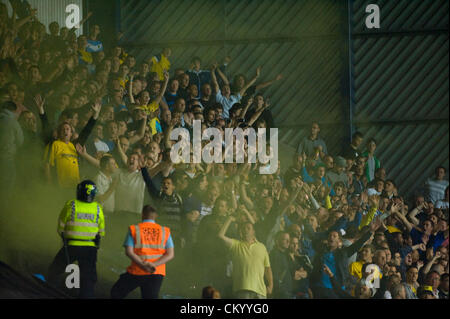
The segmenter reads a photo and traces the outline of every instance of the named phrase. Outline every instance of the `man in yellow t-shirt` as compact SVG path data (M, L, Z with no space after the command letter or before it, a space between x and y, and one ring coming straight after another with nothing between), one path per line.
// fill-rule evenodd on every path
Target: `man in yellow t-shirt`
M223 240L230 251L233 265L233 273L232 277L233 283L233 292L236 298L241 299L266 299L272 292L273 284L272 269L271 271L269 256L265 245L256 240L253 224L249 222L240 225L240 232L241 240L233 239L225 236L227 230L234 217L230 216L223 226L219 233L219 237ZM266 286L264 278L267 282Z

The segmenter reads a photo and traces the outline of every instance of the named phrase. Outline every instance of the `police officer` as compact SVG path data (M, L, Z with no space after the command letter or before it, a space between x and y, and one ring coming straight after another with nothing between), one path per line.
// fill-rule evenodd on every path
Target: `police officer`
M155 222L157 215L157 211L152 207L146 204L142 211L142 222L136 225L131 225L126 239L124 245L125 249L125 253L132 261L126 272L120 276L119 280L114 285L111 290L111 298L116 299L120 299L124 298L132 291L140 286L143 299L157 299L159 294L163 279L166 274L166 269L165 264L169 261L174 258L174 244L168 227L161 226Z
M68 201L65 205L60 214L58 224L58 234L62 237L64 245L57 254L49 268L49 282L56 283L60 274L64 273L67 265L78 261L80 278L79 279L80 287L79 298L93 298L95 284L97 280L96 266L97 256L97 249L99 248L100 240L105 234L105 224L102 206L94 200L97 190L95 183L89 180L86 180L77 185L77 199Z

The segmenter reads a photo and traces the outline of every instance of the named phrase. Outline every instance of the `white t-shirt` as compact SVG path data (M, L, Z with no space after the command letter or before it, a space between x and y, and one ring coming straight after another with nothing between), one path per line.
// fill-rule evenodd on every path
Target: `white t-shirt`
M379 195L381 195L381 192L379 192L375 189L373 188L369 188L368 191L368 196Z
M115 193L115 209L118 213L120 211L131 212L141 214L144 203L144 199L145 189L146 186L140 170L137 170L133 172L129 172L128 170L122 169L117 177L119 178L117 187Z
M108 146L105 142L98 140L100 141L94 142L95 147L98 153L99 152L104 152L106 153L110 151L109 147Z
M110 186L112 181L112 177L107 177L104 173L100 171L94 179L94 181L97 187L98 191L98 195L102 195L106 193ZM104 211L109 212L114 212L115 206L115 191L112 192L112 193L102 204Z

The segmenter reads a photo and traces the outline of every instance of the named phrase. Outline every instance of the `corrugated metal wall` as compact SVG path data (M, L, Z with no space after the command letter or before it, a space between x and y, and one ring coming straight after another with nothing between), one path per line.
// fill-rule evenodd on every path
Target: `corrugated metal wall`
M61 27L65 26L66 17L69 15L66 12L66 7L70 4L74 4L79 6L81 19L83 19L83 0L27 0L31 7L37 10L37 16L38 20L46 26L48 32L48 26L52 21L57 21ZM12 14L12 10L10 6L9 1L1 1L7 4L8 8L9 14ZM83 30L82 27L76 31L77 35L82 34Z
M171 58L173 68L181 67L188 68L192 57L197 55L201 57L205 66L209 66L214 60L220 60L229 54L233 59L228 68L230 74L245 73L249 77L253 76L257 66L263 65L261 81L271 80L282 72L284 79L268 88L264 93L271 101L276 124L279 129L281 142L295 148L310 126L310 122L315 119L323 123L323 134L331 150L336 152L340 148L342 137L345 135L343 109L348 108L344 97L347 93L342 84L344 78L348 78L348 70L345 65L348 60L348 53L343 47L348 34L343 33L341 26L346 24L346 4L341 0L217 0L159 0L147 1L141 0L127 1L121 0L121 28L124 33L125 47L140 60L150 57L159 52L165 46L170 46L173 52Z
M389 176L397 182L402 193L410 193L417 189L427 176L432 176L436 166L443 165L448 169L449 155L449 64L448 14L449 4L448 0L388 0L368 1L352 0L352 64L353 84L352 104L355 129L362 131L368 137L374 137L378 142L377 153ZM368 30L365 25L366 14L365 7L371 3L379 5L381 12L381 26L379 30L374 29Z
M140 60L152 56L166 46L173 48L172 67L188 67L191 57L199 55L207 65L228 55L234 59L229 66L230 74L243 72L251 76L259 64L263 66L261 81L270 79L283 72L285 79L266 90L265 95L271 98L276 124L280 129L280 142L294 149L302 137L308 134L310 121L318 119L322 125L322 134L329 146L331 153L338 153L352 126L378 141L378 154L390 177L396 180L402 193L411 193L423 180L424 176L431 175L436 164L448 166L449 141L448 132L448 0L281 0L170 0L121 0L121 29L125 32L126 48ZM366 6L371 3L378 4L381 10L381 28L377 30L365 28ZM351 50L347 45L350 37Z

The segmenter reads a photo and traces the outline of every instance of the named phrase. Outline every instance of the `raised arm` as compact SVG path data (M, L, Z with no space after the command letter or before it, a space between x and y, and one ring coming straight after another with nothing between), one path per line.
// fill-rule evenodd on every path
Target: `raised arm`
M83 26L84 23L88 21L87 20L94 14L91 12L89 12L86 17L82 20L80 22L77 26L79 29L82 25ZM75 27L71 29L72 30L76 29L75 28Z
M257 85L256 86L256 90L260 90L271 85L276 82L282 79L284 75L280 74L276 76L276 78L270 81L264 82Z
M263 106L255 111L255 112L251 117L248 123L249 126L253 125L255 121L259 118L266 108L268 108L270 105L269 99L267 98Z
M78 153L82 158L86 159L89 163L98 168L100 168L100 161L97 159L91 156L86 150L86 146L85 146L78 143L76 145L76 149Z
M440 250L439 252L438 250L425 266L423 270L423 274L426 275L431 269L431 268L437 261L441 256Z
M17 21L16 22L15 15L15 5L13 8L13 17L12 15L13 21L13 29L19 29L25 24L31 20L36 16L37 10L38 9L31 9L30 11L30 15L21 19Z
M114 142L116 146L118 152L121 160L124 165L127 165L128 161L128 157L127 156L123 150L120 143L120 139L118 137Z
M378 209L379 201L380 199L378 195L374 195L369 197L370 208L368 213L365 215L364 216L360 224L359 229L361 229L365 226L369 225L369 224L373 219L375 216Z
M141 123L139 129L136 134L131 137L130 137L129 141L130 145L132 145L136 143L142 139L144 137L146 129L147 121L147 114L144 114L141 120Z
M45 97L43 100L40 94L39 94L34 97L34 101L38 109L40 119L41 119L42 128L42 132L41 137L42 135L42 140L47 144L50 140L52 132L51 129L44 107L45 103Z
M372 238L377 230L382 226L382 222L381 218L377 217L370 223L370 225L361 231L363 232L363 233L360 239L359 239L351 245L342 249L342 251L345 251L348 257L349 257L358 252L363 247L366 242Z
M156 176L157 174L161 172L163 176L164 177L165 177L169 176L170 172L171 171L173 167L173 163L170 161L161 161L156 167L149 169L149 175L152 177Z
M133 104L135 104L135 101L133 93L133 85L134 73L132 73L130 77L129 84L129 92L130 102Z
M252 86L256 81L260 74L261 70L261 66L259 66L256 70L256 74L254 78L253 78L243 87L239 93L241 97L244 96L244 95L248 88Z
M417 226L418 226L420 222L419 221L416 216L424 208L425 204L425 202L421 204L413 209L407 216L412 223L413 224Z
M97 200L101 203L103 204L114 192L117 186L118 182L118 177L114 177L116 178L113 178L111 183L110 186L106 192L102 194L97 196Z
M172 147L170 136L173 129L178 122L178 120L174 118L172 118L166 131L165 133L164 131L164 146L166 150L170 150Z
M320 208L321 206L317 201L313 195L312 189L311 188L307 183L303 183L303 189L307 195L309 200L313 206L316 210Z
M253 97L252 97L247 100L247 103L241 113L239 117L239 119L245 119L245 116L253 102Z
M234 211L236 210L238 206L236 196L236 188L237 188L235 183L233 179L231 193L231 207L233 210Z
M240 211L244 213L247 217L250 223L255 224L256 222L252 215L249 212L246 208L245 205L240 205L239 210L240 208Z
M395 214L396 218L397 216L405 226L407 228L408 232L411 232L412 228L413 230L413 225L409 222L407 218L396 209L394 209L395 204L393 205L392 206L392 213Z
M290 196L290 197L287 202L283 205L280 211L280 215L283 215L287 213L288 212L288 208L292 205L297 198L300 193L302 189L302 185L298 184L295 190Z
M145 183L147 187L149 194L152 198L158 198L159 192L154 185L146 168L147 167L142 167L141 170L142 175Z
M230 84L228 79L224 73L219 69L221 68L216 67L216 71L217 71L220 77L223 81L225 85L229 85ZM214 71L210 72L213 73L213 72Z
M65 67L64 61L60 60L56 63L56 65L51 71L48 75L42 78L41 82L45 83L49 83L53 81L63 74Z
M169 73L166 71L164 71L164 82L162 87L160 91L160 94L156 97L155 101L158 105L161 102L167 88L168 83L169 79Z
M92 130L95 125L97 119L98 119L100 111L102 106L100 102L96 101L92 107L94 114L89 120L87 124L85 126L80 133L78 138L77 139L76 143L78 143L83 146L86 142Z
M220 90L220 88L216 77L215 72L217 68L217 64L213 64L211 68L211 76L213 88L215 93L219 92Z
M240 198L244 203L244 204L248 209L252 210L254 207L254 205L251 199L248 197L246 189L246 185L242 182L240 186Z
M232 221L233 222L235 220L234 217L230 216L228 218L222 227L219 232L218 237L224 241L225 245L229 248L231 248L233 241L233 240L225 235Z

